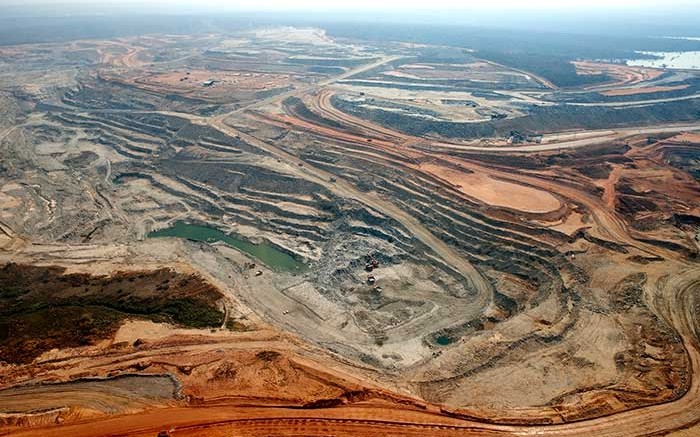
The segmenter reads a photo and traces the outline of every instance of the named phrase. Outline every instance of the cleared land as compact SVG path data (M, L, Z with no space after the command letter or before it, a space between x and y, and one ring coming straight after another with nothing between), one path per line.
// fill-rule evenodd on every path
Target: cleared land
M489 205L498 206L526 212L543 213L554 211L561 207L560 201L553 195L544 191L492 178L485 174L469 173L429 164L423 164L420 168L437 177L443 179L456 187L460 191Z
M190 435L560 435L643 436L684 430L700 421L699 289L700 150L695 75L587 61L575 64L583 74L607 74L617 82L559 90L534 74L480 60L470 51L450 47L334 40L318 29L273 28L226 35L157 36L2 48L0 86L0 366L0 433L15 435Z
M647 94L651 94L660 92L680 90L686 89L689 85L678 85L676 86L660 86L652 87L630 88L616 89L612 90L602 91L601 94L607 96L623 96L628 95Z
M598 75L605 74L618 80L614 85L630 85L652 80L662 75L663 71L659 69L655 69L636 67L631 67L626 65L583 61L585 62L573 62L579 74L590 75Z

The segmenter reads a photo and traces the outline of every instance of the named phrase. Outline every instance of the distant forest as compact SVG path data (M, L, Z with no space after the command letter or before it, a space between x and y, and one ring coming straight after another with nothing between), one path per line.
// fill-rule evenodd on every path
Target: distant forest
M594 75L581 75L577 74L575 66L571 63L572 59L570 57L549 55L529 52L505 51L483 50L479 50L477 54L479 57L505 65L531 72L545 78L554 84L562 88L580 86L606 82L611 81L610 77L604 74Z
M515 30L438 25L382 24L351 25L344 23L336 23L325 26L331 35L377 41L405 41L428 44L436 44L473 49L478 57L516 68L526 70L541 76L561 87L571 87L604 82L610 79L604 75L578 75L571 61L582 59L619 60L645 57L635 51L677 51L700 50L700 41L632 36L587 35Z

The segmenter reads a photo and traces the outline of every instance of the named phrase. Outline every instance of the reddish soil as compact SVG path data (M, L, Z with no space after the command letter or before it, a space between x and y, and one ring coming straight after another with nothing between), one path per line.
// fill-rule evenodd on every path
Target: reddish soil
M695 133L686 132L672 137L667 140L668 143L673 141L683 143L696 143L700 144L700 133Z
M274 330L254 319L223 314L218 305L225 295L199 277L164 269L148 272L120 272L106 276L67 274L60 268L9 264L0 271L0 343L3 363L0 370L2 387L56 383L51 393L36 393L13 404L13 392L0 390L6 405L23 406L22 412L7 408L0 413L0 436L155 436L164 431L168 436L281 436L468 435L491 436L524 435L625 437L629 435L658 435L700 423L700 354L697 348L697 255L687 234L696 230L685 223L700 216L700 184L679 166L695 166L696 136L680 136L654 143L638 136L627 143L570 152L545 153L538 156L473 154L447 155L431 149L427 140L409 137L341 113L330 106L330 94L321 92L310 106L320 119L294 112L283 114L251 113L253 121L322 139L326 145L375 165L410 173L460 197L466 208L479 208L486 218L517 222L523 234L535 219L542 228L560 226L572 231L586 223L585 235L562 237L543 232L531 235L532 244L548 239L563 246L583 243L600 262L627 269L627 250L634 250L639 264L650 262L638 252L674 261L683 268L646 272L665 278L643 296L655 312L639 306L637 320L620 316L614 323L630 323L630 347L611 366L645 362L635 372L634 386L609 386L594 390L568 393L553 403L522 409L491 410L482 414L468 409L452 410L404 395L404 380L388 389L373 382L378 375L368 367L350 366L331 353L316 349L293 335ZM378 210L394 217L452 267L468 271L471 264L423 227L419 220L370 190L358 194L347 181L317 170L290 152L277 151L300 174L309 168L318 182L356 200L365 195ZM87 396L75 387L89 378L112 378L126 375L156 376L176 382L176 393L149 403L143 401L143 387L124 387ZM627 85L659 76L659 71L611 64L576 63L583 74L608 73ZM642 294L642 286L614 289L609 293L622 315ZM158 77L156 88L180 87L179 72ZM268 152L277 148L245 132L240 138ZM126 67L139 62L137 48L120 59ZM668 326L668 332L654 329L657 314ZM593 244L619 249L612 256ZM670 341L670 332L679 336L675 344ZM222 124L226 114L205 121L219 120ZM586 398L579 404L566 398ZM260 89L253 80L249 89Z
M663 70L639 67L632 67L620 64L599 63L586 61L573 62L579 74L591 75L606 74L616 79L616 85L630 85L657 78L663 74ZM592 88L598 87L594 85Z
M550 193L530 187L492 178L484 174L472 173L459 171L444 167L431 164L423 164L418 168L444 180L457 187L462 193L475 198L487 204L532 213L546 213L555 211L562 206L560 201Z

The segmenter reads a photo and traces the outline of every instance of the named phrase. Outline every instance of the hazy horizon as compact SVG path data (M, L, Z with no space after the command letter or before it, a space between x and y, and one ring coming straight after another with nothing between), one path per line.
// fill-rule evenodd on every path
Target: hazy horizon
M415 26L428 25L447 30L488 29L534 33L553 33L575 35L605 35L640 38L657 37L700 37L695 17L700 16L700 4L686 0L671 0L661 5L651 0L608 2L602 0L563 2L540 0L524 3L513 0L467 2L452 0L437 0L428 3L411 0L336 2L331 3L318 0L304 0L292 2L278 0L256 1L242 0L234 1L212 0L197 2L190 0L110 1L97 4L86 0L29 0L22 2L12 0L0 5L0 14L6 42L50 40L48 36L32 36L37 33L47 35L47 24L61 34L71 35L80 27L80 37L104 37L151 32L157 33L186 31L217 32L253 26L290 25L328 28L338 24L355 24L353 36L360 37L364 28L370 34L376 30L367 27L383 23ZM124 20L119 17L139 17ZM119 28L114 27L119 20Z
M524 7L522 1L512 0L500 0L487 2L479 1L437 0L431 1L427 7L425 2L414 0L385 0L381 2L370 0L359 0L351 2L329 2L321 0L303 0L291 2L287 0L269 0L261 1L239 0L232 1L218 0L195 1L191 0L151 0L147 1L125 0L100 2L99 6L90 0L33 0L21 1L11 0L4 5L18 7L88 5L92 7L123 7L140 9L167 6L172 9L166 12L174 12L179 8L209 10L213 9L229 11L285 11L289 10L300 11L367 11L378 10L402 13L409 11L426 11L447 10L464 12L473 11L538 10L573 11L619 10L670 9L680 7L697 6L697 2L686 0L673 0L665 2L661 6L657 1L647 0L622 0L614 2L603 0L576 0L565 2L553 0L530 0Z

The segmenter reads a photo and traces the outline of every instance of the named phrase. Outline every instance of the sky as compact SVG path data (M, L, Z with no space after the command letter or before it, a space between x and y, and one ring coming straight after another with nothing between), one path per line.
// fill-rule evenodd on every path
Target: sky
M398 12L405 12L409 10L542 10L556 10L563 11L575 9L589 10L602 9L636 9L683 6L697 4L697 0L666 0L662 2L655 0L493 0L356 0L343 1L323 0L146 0L106 0L98 3L110 3L117 6L145 8L163 6L193 9L244 10L249 11L272 10L313 10L317 11L328 10L349 10L358 11L381 10L394 10ZM46 4L95 4L95 0L0 0L0 4L13 5Z
M248 26L287 24L328 28L331 23L368 26L383 23L398 25L454 26L556 33L631 36L659 36L700 37L700 29L697 18L700 14L700 0L400 0L0 0L0 33L13 33L15 28L25 36L34 32L22 24L25 20L56 19L60 21L52 24L69 26L80 17L104 17L103 24L108 18L129 17L158 17L160 21L171 19L171 24L186 17L190 26L222 26L221 20L232 25L236 19ZM39 33L46 33L48 28L39 28ZM220 17L218 22L206 21ZM205 21L197 24L194 19Z
M97 0L0 0L0 21L17 17L55 17L146 15L169 16L235 16L259 13L254 19L272 19L314 23L333 21L340 22L427 24L535 30L544 32L606 34L637 34L687 36L700 36L696 19L700 14L700 0L434 0Z

